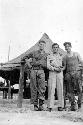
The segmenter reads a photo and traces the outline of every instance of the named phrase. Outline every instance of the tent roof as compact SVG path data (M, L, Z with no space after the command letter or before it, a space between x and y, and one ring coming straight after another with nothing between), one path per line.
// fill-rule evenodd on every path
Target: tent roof
M6 70L7 71L12 70L18 68L16 69L20 68L20 66L21 58L22 58L26 55L33 51L39 50L38 49L38 44L39 40L38 42L24 53L19 56L16 58L15 58L4 64L0 67L0 70ZM46 53L51 53L51 47L53 43L52 41L46 33L44 33L40 40L45 40L46 43L45 50ZM60 47L60 54L61 52L63 56L65 54L64 49L63 51Z

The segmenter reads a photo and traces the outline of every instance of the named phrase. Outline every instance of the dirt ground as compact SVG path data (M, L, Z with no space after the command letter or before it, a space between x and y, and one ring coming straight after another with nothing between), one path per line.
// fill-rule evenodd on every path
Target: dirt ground
M11 99L4 99L0 98L0 125L45 125L43 124L50 125L63 125L61 124L66 125L83 125L83 103L82 105L82 109L79 111L67 111L69 110L65 111L66 110L62 111L57 111L57 101L55 101L55 106L52 112L44 111L34 111L33 109L33 105L30 104L30 100L28 99L23 99L23 101L22 108L17 108L17 98ZM47 101L45 101L44 107L46 110L47 105ZM69 102L68 101L67 106L69 106Z

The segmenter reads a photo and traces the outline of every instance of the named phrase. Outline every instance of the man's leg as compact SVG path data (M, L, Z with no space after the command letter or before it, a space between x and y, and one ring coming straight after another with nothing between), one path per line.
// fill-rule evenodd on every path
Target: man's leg
M57 89L58 101L58 110L62 110L63 106L64 108L64 103L63 90L63 73L61 72L62 73L58 73L57 76L57 83L56 87L57 85Z
M78 88L79 86L78 91L78 109L82 108L81 107L82 99L82 83L80 79L78 82L79 85Z
M71 81L70 86L71 90L70 91L70 95L71 107L71 111L75 111L76 109L75 97L75 93L76 81L76 76L75 75L71 75Z
M43 110L43 105L45 98L45 89L46 91L45 82L45 74L43 70L38 70L37 75L38 88L38 92L39 104L39 110Z
M71 104L71 108L70 106L71 110L71 111L75 111L75 103L74 90L74 82L75 82L74 78L71 73L67 73L66 75L67 85L68 83L67 88L68 86L67 91L69 94L69 100Z
M81 104L82 94L82 87L80 77L80 72L77 72L73 77L73 79L71 89L71 110L74 111L76 110L75 95L77 94L78 96L78 108L81 108ZM75 91L76 88L76 93Z
M31 79L30 85L31 93L31 103L34 104L34 110L38 110L38 98L37 95L38 97L37 92L38 94L37 90L37 86L36 75L36 71L35 70L31 70L31 77L30 75Z
M71 107L71 111L75 111L76 110L75 107L75 97L73 92L72 91L70 95Z
M56 97L54 97L56 85L56 73L52 72L49 72L49 76L48 85L48 109L50 109L51 110L54 106L54 98Z

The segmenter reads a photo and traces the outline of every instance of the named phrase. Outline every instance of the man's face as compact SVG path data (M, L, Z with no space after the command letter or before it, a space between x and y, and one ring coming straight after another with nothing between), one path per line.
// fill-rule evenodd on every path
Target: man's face
M46 43L40 42L39 44L39 48L40 50L44 50L45 44Z
M52 49L53 51L53 53L57 53L59 49L59 46L58 45L54 45Z
M68 44L65 45L65 50L68 52L72 51L71 50L71 46Z

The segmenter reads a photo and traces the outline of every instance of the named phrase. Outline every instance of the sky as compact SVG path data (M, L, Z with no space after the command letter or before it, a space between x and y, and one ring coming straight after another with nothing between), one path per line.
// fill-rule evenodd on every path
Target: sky
M17 57L18 56L27 50L37 42L42 37L43 33L47 33L53 42L57 42L63 50L64 48L63 43L66 41L68 41L72 43L72 50L78 52L81 56L83 59L83 51L82 47L83 35L83 0L0 0L0 62L7 62L8 60L8 53L9 47L10 45L9 60L10 60Z

